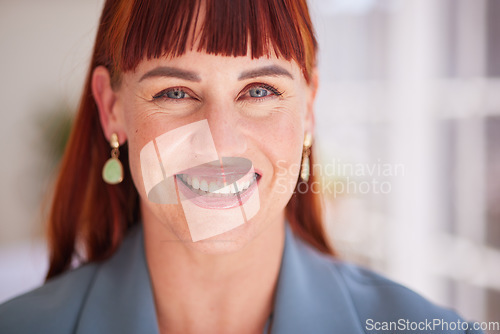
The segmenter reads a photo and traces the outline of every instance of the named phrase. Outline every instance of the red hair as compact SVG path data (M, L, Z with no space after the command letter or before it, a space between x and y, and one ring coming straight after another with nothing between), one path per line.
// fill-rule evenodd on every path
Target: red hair
M116 185L108 185L101 179L101 170L110 153L110 149L101 127L98 110L91 91L91 79L93 71L97 66L104 65L110 71L113 84L119 84L121 73L134 70L141 60L165 56L180 56L193 46L188 43L189 38L198 41L197 49L208 53L229 56L245 56L249 50L252 57L257 58L274 52L278 57L296 62L300 67L308 83L315 64L317 45L307 7L306 0L209 0L202 2L206 8L203 19L199 17L201 0L190 0L176 1L107 0L102 13L93 53L78 112L62 162L56 186L48 224L50 262L47 279L62 273L70 268L73 258L77 257L86 262L103 260L111 256L120 244L129 227L137 223L140 215L138 194L131 179L126 145L122 146L120 159L124 167L125 177L123 183ZM322 213L320 195L309 191L302 194L295 192L286 208L286 215L294 232L322 252L334 254L327 241L322 222ZM310 176L309 187L314 181L314 176ZM194 36L195 31L199 32L199 36Z

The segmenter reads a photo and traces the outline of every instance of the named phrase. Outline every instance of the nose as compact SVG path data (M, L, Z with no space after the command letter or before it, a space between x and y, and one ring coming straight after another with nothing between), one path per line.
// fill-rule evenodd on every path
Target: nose
M205 115L207 119L215 147L219 157L233 157L243 155L247 148L247 142L244 130L244 121L231 104L214 104L206 106Z

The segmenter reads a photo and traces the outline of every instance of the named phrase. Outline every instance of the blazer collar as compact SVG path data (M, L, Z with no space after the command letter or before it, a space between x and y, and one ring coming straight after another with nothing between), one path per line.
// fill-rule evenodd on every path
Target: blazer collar
M271 330L271 334L318 333L363 333L352 302L336 268L329 257L320 254L295 236L286 223L286 239L276 293ZM120 333L124 334L146 333L159 334L151 283L145 257L142 227L140 225L131 231L115 255L107 261L99 266L93 282L81 310L75 333L80 334L88 333L99 334Z
M286 223L286 234L285 245L276 294L273 318L271 330L271 334L316 333L365 333L357 317L357 313L351 299L348 291L331 257L320 253L305 243L292 232L290 227Z

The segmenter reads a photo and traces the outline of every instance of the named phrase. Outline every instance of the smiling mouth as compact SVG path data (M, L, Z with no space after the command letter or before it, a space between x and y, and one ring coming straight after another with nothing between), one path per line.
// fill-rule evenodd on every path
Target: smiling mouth
M176 174L176 179L183 183L190 191L200 196L213 197L234 197L242 194L260 180L261 176L257 173L254 173L249 177L244 176L238 179L237 176L231 176L220 178L211 178L186 174Z
M257 185L261 178L261 174L254 171L251 161L245 158L238 157L222 158L222 166L219 160L197 166L174 175L179 190L182 194L184 198L190 201L199 207L211 209L224 209L231 208L243 205L253 193L257 189Z

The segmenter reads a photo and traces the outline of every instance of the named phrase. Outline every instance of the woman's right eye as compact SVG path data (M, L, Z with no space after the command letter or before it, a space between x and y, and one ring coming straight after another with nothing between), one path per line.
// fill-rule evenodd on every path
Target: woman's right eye
M170 89L164 90L157 94L153 96L154 101L155 100L163 98L166 99L180 100L181 99L190 98L191 96L182 89L180 88L172 88L174 89Z

